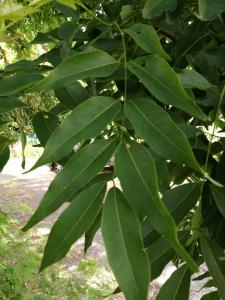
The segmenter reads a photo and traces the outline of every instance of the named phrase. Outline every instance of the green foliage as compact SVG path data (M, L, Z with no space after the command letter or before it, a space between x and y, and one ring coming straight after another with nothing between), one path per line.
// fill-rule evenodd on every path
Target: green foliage
M20 107L21 101L32 106L35 101L22 101L29 95L54 92L58 102L43 100L48 106L26 115L45 150L32 169L53 161L60 162L64 169L54 178L36 211L23 229L27 230L60 207L64 202L72 202L53 226L44 253L42 269L61 259L80 236L85 235L85 253L90 246L97 229L102 228L108 258L121 290L127 299L147 299L148 283L159 275L167 263L173 259L178 268L159 292L158 299L165 299L170 292L174 299L188 299L190 277L205 260L213 280L207 284L216 286L218 294L207 295L205 299L219 295L225 300L223 254L225 249L224 228L224 184L225 144L222 134L225 128L224 116L225 70L224 52L225 46L225 9L223 1L152 1L117 0L113 1L54 1L52 10L60 15L58 26L38 34L31 44L41 44L45 46L45 53L31 61L18 61L1 71L0 111L10 110L10 114L16 113L14 119L23 138L23 112L30 107ZM3 131L2 148L4 152L10 142L5 136ZM1 152L2 168L8 156ZM105 193L103 187L110 180L110 186ZM108 168L104 167L110 159L112 165Z

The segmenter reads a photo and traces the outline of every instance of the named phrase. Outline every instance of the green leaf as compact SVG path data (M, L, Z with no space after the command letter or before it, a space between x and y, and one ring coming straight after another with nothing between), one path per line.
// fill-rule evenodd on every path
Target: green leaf
M102 213L100 211L99 213L91 226L85 233L85 239L84 252L85 254L90 247L91 247L93 239L98 229L100 228L101 224Z
M46 217L60 207L64 202L69 201L76 195L77 191L83 187L88 182L100 172L111 157L115 149L116 143L116 139L111 139L107 140L98 140L93 143L86 146L73 155L73 157L69 160L60 173L59 172L50 185L48 190L43 197L41 202L39 206L33 215L23 229L25 231Z
M173 11L176 9L177 5L177 0L146 0L145 5L143 9L143 17L146 18L146 19L155 17L161 14L162 12L167 11Z
M156 169L154 161L149 150L140 144L131 141L125 145L120 144L116 153L115 162L115 170L127 199L131 206L133 208L142 216L147 216L152 224L158 232L166 237L179 255L189 263L190 267L196 270L196 264L181 245L177 237L175 223L159 196Z
M25 149L27 141L26 139L26 135L24 131L20 125L19 124L20 136L21 143L22 161L21 166L24 170L26 161L25 153Z
M204 237L203 236L200 240L201 248L203 255L203 257L206 263L210 273L213 278L218 289L218 292L221 298L221 299L225 300L225 256L223 250L212 240L208 238Z
M0 97L0 114L2 114L14 109L17 108L26 106L26 104L15 98L11 97Z
M150 268L146 254L143 249L143 246L140 234L140 225L133 211L120 191L113 187L109 192L105 203L103 207L102 226L102 230L104 242L106 248L108 260L121 290L124 294L127 300L146 300L148 293L148 286L150 279Z
M217 207L222 215L225 217L225 188L219 187L213 186L215 185L210 185L210 188L214 199Z
M83 79L87 77L105 77L110 75L116 70L119 65L117 61L113 57L102 51L94 49L86 52L75 54L67 58L62 62L47 76L40 82L33 87L33 90L39 91L40 90L50 89L57 88L64 85L69 84L77 80Z
M199 73L193 69L184 69L181 74L178 74L178 78L179 78L184 88L197 88L203 90L207 89L212 87L212 84L203 76Z
M138 23L124 30L123 31L130 35L134 40L138 46L145 50L147 52L152 54L156 54L162 57L167 60L170 60L170 57L161 46L159 38L154 28L150 25Z
M163 103L165 104L172 105L185 111L191 115L203 120L207 119L206 115L204 114L192 98L186 93L179 80L175 72L165 60L161 58L154 56L149 56L145 61L143 65L135 61L131 61L128 63L128 67L131 72L136 75L143 84L150 92L153 96Z
M106 189L106 185L101 183L92 186L79 194L63 212L59 217L52 228L45 248L41 266L40 270L42 270L56 262L60 260L66 255L73 243L79 239L90 227L101 209L102 203Z
M8 161L10 157L10 150L8 145L3 145L5 146L1 146L0 149L0 173Z
M6 78L0 80L0 96L8 96L19 93L21 91L29 87L34 84L35 81L38 81L42 79L43 77L40 75L37 74L21 73L16 74L16 75Z
M95 136L104 129L107 124L111 122L115 115L119 112L120 108L120 102L110 97L105 97L100 96L96 97L92 97L75 108L72 112L60 125L54 132L49 139L42 155L38 160L31 170L45 164L53 161L57 161L64 157L73 150L73 148L77 143Z
M82 102L88 98L88 93L86 89L78 82L74 82L72 83L67 85L59 88L57 88L54 90L55 94L59 101L63 104L69 109L73 109Z
M184 300L188 300L189 298L190 278L191 274L186 265L183 265L183 266L176 270L161 288L158 295L157 294L156 300L168 300L168 294L170 298L172 300L180 300L180 299Z
M133 125L139 135L148 143L152 150L162 157L184 164L201 172L201 168L195 158L188 140L182 131L178 128L176 124L164 110L154 102L150 100L138 100L136 101L128 101L125 105L125 112L128 118Z
M220 300L221 298L219 296L217 291L213 291L213 292L208 293L202 296L200 300Z
M209 21L214 19L220 14L225 11L225 2L220 0L198 0L199 10L199 14L202 20Z
M42 146L45 146L49 138L54 130L55 130L59 123L59 119L58 118L55 114L47 112L39 112L35 114L32 121L33 127L38 138Z

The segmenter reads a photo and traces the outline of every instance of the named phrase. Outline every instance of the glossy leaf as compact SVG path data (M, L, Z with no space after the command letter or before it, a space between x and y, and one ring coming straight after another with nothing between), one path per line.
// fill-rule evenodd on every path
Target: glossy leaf
M210 188L214 199L217 207L222 215L225 217L225 188L215 187L217 186L211 185Z
M126 115L133 125L137 132L149 145L154 152L163 157L184 164L201 172L201 168L195 158L189 143L186 137L182 131L178 128L176 124L164 110L154 102L150 100L140 100L136 101L130 101L125 104L125 111Z
M40 270L42 270L56 262L62 259L67 253L72 245L89 229L100 210L106 189L106 185L101 183L92 186L79 194L63 212L55 223L49 235L47 243L45 248L41 266Z
M178 74L178 78L179 78L184 88L197 88L203 90L208 89L212 87L212 84L203 76L199 73L193 69L184 69L181 74Z
M51 136L47 143L43 153L32 169L36 168L42 165L53 161L57 161L64 157L73 150L73 148L77 143L82 141L93 137L103 130L108 123L110 123L113 118L118 112L120 108L120 102L110 97L106 97L98 96L89 99L78 106L72 112L61 124L54 132Z
M147 52L152 54L156 54L170 61L170 57L161 46L160 41L156 32L154 28L150 25L138 23L124 30L123 31L130 35L134 40L138 46L145 50Z
M218 292L221 298L221 299L225 299L225 259L224 251L212 240L208 238L202 236L201 241L201 248L203 255L203 257L212 276L218 289Z
M166 237L179 255L189 263L190 267L196 270L196 264L181 245L177 237L175 223L159 196L158 189L157 176L155 164L150 152L143 146L137 143L131 141L126 144L120 144L116 153L115 162L116 174L131 206L142 216L147 216L152 224L158 232Z
M25 231L46 217L57 209L65 202L71 200L80 188L86 184L102 170L105 165L111 157L115 148L116 142L113 138L109 140L100 140L86 146L76 153L73 156L64 167L62 171L56 176L50 185L48 190L43 197L41 202L39 206L33 215L23 229Z
M177 5L177 0L146 0L145 5L143 9L143 17L146 18L152 18L157 16L161 14L162 12L167 11L173 11L176 9Z
M0 80L0 96L8 96L16 94L25 89L29 87L35 83L36 81L40 81L43 77L41 75L35 74L24 73L20 73L13 76L6 78Z
M158 295L157 294L156 300L167 300L169 294L170 299L173 300L180 300L180 299L184 300L188 300L189 298L190 278L191 274L186 265L183 265L183 266L176 270L161 288Z
M225 2L220 0L198 0L199 9L199 13L200 17L204 20L212 20L220 14L225 11Z
M113 57L102 51L96 49L85 52L75 54L67 58L62 62L46 77L39 83L34 87L34 90L40 90L57 88L64 85L69 84L77 80L83 79L87 77L103 77L111 75L118 67L118 63Z
M42 146L45 146L49 138L58 125L59 124L59 120L57 116L55 114L47 112L39 112L35 114L32 121L33 127L38 138Z
M131 61L128 63L128 67L131 72L138 77L145 87L149 90L152 95L160 101L165 104L172 105L183 110L192 115L203 120L207 118L205 114L201 110L192 98L186 93L179 80L175 72L165 60L161 58L154 56L150 56L145 60L144 65L136 61Z
M150 279L149 263L145 252L144 252L140 234L140 225L134 213L121 192L118 189L114 188L109 191L103 208L102 225L102 230L104 242L106 248L108 260L119 285L127 300L147 300L148 286Z
M16 108L22 107L26 106L26 104L19 100L15 98L11 97L0 97L0 114L5 113Z

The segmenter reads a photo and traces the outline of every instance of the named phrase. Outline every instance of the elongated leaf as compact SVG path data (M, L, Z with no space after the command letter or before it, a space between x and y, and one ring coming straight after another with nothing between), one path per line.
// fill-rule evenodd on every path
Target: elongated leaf
M158 296L157 294L156 300L167 300L169 294L170 299L173 300L180 300L180 299L184 300L188 300L189 298L190 278L191 274L186 265L183 265L183 266L176 270L166 282L160 290Z
M111 75L117 68L119 64L113 57L102 51L94 49L93 50L72 55L59 64L50 74L34 87L35 90L39 90L57 88L73 82L76 80L80 80L89 77L103 77Z
M199 73L193 69L184 69L181 74L178 74L178 76L184 88L198 88L202 90L208 89L208 88L212 87L212 84L203 76Z
M76 153L74 155L68 162L60 173L59 172L50 185L48 190L45 194L39 206L24 228L23 227L24 232L60 207L64 202L71 200L80 188L89 182L92 178L96 176L99 171L101 171L112 155L115 148L116 142L114 138L109 140L99 140L93 143L86 146Z
M42 146L45 146L49 138L58 125L59 124L59 120L57 116L55 114L47 112L37 112L33 118L32 123L36 134Z
M225 2L220 0L198 0L199 9L199 13L200 17L204 20L212 20L216 17L221 13L225 11Z
M150 25L138 23L124 30L123 31L129 34L135 41L137 45L149 53L153 54L157 54L162 57L170 61L170 57L161 46L160 41L156 32L154 28Z
M203 255L205 261L218 289L218 292L220 296L223 300L225 299L225 259L224 261L225 256L223 250L212 240L208 238L204 237L202 237L200 241L201 241L201 248Z
M152 18L157 16L163 12L166 11L173 11L176 9L177 5L177 0L146 0L145 5L143 9L143 17L146 18Z
M202 296L200 300L220 300L221 298L219 296L217 291L213 291L213 292L208 293Z
M66 255L73 243L79 239L89 228L98 214L100 210L106 189L106 185L101 183L92 186L84 191L78 195L64 211L59 217L55 223L51 231L45 248L41 266L40 270L42 270L54 263L62 259Z
M138 77L143 84L152 94L155 97L160 101L166 104L174 106L181 109L194 116L203 120L207 119L206 115L204 114L192 98L187 94L179 81L177 76L175 72L165 60L161 58L154 56L150 56L145 60L144 66L136 61L131 61L128 63L128 67L131 72Z
M15 108L22 107L26 106L26 104L19 100L15 98L11 97L0 97L0 114L5 113Z
M214 199L217 207L222 215L225 217L225 188L215 187L217 186L211 185L210 188Z
M100 211L99 213L91 226L85 233L85 239L84 252L86 253L89 248L90 247L91 247L93 239L98 229L100 228L101 224L102 213Z
M108 260L111 267L114 273L120 288L124 294L127 300L147 300L148 286L150 279L150 273L149 268L150 268L146 254L143 249L143 245L141 240L139 223L135 215L121 192L118 189L114 188L109 191L103 210L102 223L102 229L103 237L106 248Z
M134 142L130 142L128 145L120 144L120 145L116 153L115 164L116 173L121 183L123 189L131 206L140 214L143 216L148 216L150 221L158 232L166 237L179 255L188 262L191 268L196 269L196 264L185 250L180 244L176 234L176 229L174 221L159 196L158 189L156 169L151 153L143 146Z
M0 147L0 173L8 161L10 157L10 150L8 145L7 144L5 145Z
M149 100L139 100L137 101L128 101L125 105L125 112L128 118L131 122L139 135L147 142L153 151L165 158L184 164L201 172L200 166L199 165L195 158L189 143L186 137L182 131L178 128L176 124L165 111L154 102Z
M69 84L60 88L56 88L55 90L55 94L56 96L62 104L63 104L69 109L73 109L82 102L88 98L88 93L86 89L78 82L74 82L74 83Z
M112 98L108 97L100 97L94 97L84 102L77 107L73 111L67 118L54 132L51 136L47 143L43 153L32 169L37 168L37 167L53 161L57 161L64 157L73 150L75 144L84 140L91 138L96 135L103 130L108 123L110 123L113 118L118 112L120 108L120 102Z
M17 93L29 87L34 84L35 81L38 81L42 79L43 77L37 74L21 73L19 73L14 76L13 76L3 79L0 80L0 96L9 96Z

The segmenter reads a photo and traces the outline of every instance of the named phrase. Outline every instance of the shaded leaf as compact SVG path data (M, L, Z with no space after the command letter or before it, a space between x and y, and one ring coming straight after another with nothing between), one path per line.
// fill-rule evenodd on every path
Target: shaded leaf
M146 0L145 5L143 9L143 17L146 18L152 18L157 16L163 12L166 11L173 11L176 9L177 5L177 0Z
M64 202L69 201L76 195L77 191L86 184L101 171L112 155L116 145L116 139L111 139L109 140L98 140L93 143L86 146L76 153L71 158L64 167L62 171L56 176L50 185L48 190L43 197L39 206L28 222L23 229L25 231L40 221L60 207Z
M195 158L189 143L186 137L182 131L178 128L176 124L164 110L154 102L150 100L139 100L137 101L127 101L125 105L125 112L128 118L131 122L139 135L146 141L154 152L163 157L183 164L184 163L188 166L197 170L201 172L201 168Z
M198 0L199 9L199 13L200 17L204 20L212 20L216 17L221 13L225 11L225 2L220 0Z
M217 207L221 214L225 217L225 188L217 187L213 185L210 185L210 188L214 199Z
M0 114L5 113L16 108L22 107L26 106L26 104L19 100L15 98L11 97L0 97Z
M154 28L150 25L138 23L124 30L123 31L127 33L135 40L136 44L147 52L153 54L157 54L162 57L170 61L170 57L161 46L159 38Z
M100 227L101 223L102 214L103 213L99 212L93 223L89 229L85 232L85 239L84 252L86 253L89 248L91 247L93 239L97 231Z
M210 88L212 85L206 78L199 73L193 69L184 69L181 74L178 74L178 78L179 78L184 88L197 88L203 90Z
M63 212L59 217L52 228L50 233L48 239L45 249L40 270L42 270L56 262L60 260L66 255L73 243L79 239L90 227L101 209L102 203L106 189L106 185L101 183L92 186L79 194Z
M35 164L32 169L36 168L42 165L53 161L57 161L64 157L73 150L73 148L77 143L87 139L91 138L96 135L103 130L108 123L110 123L113 118L118 112L120 108L120 102L110 97L105 97L100 96L96 97L93 97L84 102L74 109L70 115L66 118L54 132L51 136L47 143L42 155Z
M8 145L4 145L0 147L0 173L8 161L10 157L10 150Z
M149 56L145 61L143 65L135 61L131 61L128 63L128 67L131 72L138 77L145 87L149 90L152 95L160 101L165 104L172 105L183 110L192 115L203 120L207 118L206 116L191 97L186 93L179 80L175 72L165 60L161 58L154 56Z
M148 290L148 286L150 279L150 273L149 268L150 268L146 254L143 249L143 246L140 234L140 225L134 213L128 204L122 193L117 188L112 188L109 192L105 203L103 207L102 226L102 231L108 259L110 265L114 273L120 288L127 300L136 300L138 299L143 300L147 299Z
M221 298L219 296L217 291L213 291L213 292L208 293L202 296L200 300L220 300Z

